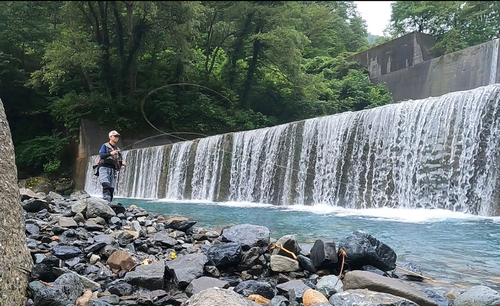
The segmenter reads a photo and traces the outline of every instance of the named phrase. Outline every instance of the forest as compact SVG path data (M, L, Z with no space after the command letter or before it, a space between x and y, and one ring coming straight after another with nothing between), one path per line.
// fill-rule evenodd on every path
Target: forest
M309 118L365 109L393 103L391 95L383 84L373 85L366 70L357 63L344 60L349 56L414 31L432 35L437 42L432 51L437 56L456 51L500 37L500 3L495 1L397 1L392 3L391 22L384 37L376 38L374 45L369 45L366 24L351 1L1 1L0 6L0 95L9 123L15 148L17 169L19 178L31 176L70 177L74 163L81 119L88 119L132 137L153 126L180 139L189 139L216 134L261 128Z

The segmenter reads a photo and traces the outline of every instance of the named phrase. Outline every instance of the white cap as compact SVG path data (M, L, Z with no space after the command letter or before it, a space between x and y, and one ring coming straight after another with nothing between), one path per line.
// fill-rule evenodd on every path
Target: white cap
M114 136L120 136L120 135L116 130L112 130L114 131L109 132L109 137Z

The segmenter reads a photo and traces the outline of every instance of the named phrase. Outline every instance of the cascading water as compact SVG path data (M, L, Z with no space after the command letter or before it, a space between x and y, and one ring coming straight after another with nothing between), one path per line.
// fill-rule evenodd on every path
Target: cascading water
M172 145L170 156L167 168L167 183L166 190L167 188L166 198L171 199L183 199L186 187L188 170L187 171L188 165L189 156L193 143L191 142L183 142ZM161 167L160 169L151 169L151 171L161 171ZM157 184L163 184L163 181L158 181Z
M220 185L222 161L224 154L224 150L222 149L223 141L223 135L216 135L216 136L200 139L197 146L194 162L193 177L191 181L192 194L191 198L196 200L213 199L218 197L218 192L217 187Z
M437 208L482 215L500 215L498 200L498 174L500 119L499 113L500 85L494 84L467 91L450 93L442 96L393 104L367 110L322 117L256 130L220 135L158 147L130 150L126 156L127 169L119 174L119 185L114 195L120 197L189 200L253 202L280 205L313 205L322 204L352 208ZM100 194L100 187L89 168L84 189L91 194ZM90 169L97 156L89 158Z

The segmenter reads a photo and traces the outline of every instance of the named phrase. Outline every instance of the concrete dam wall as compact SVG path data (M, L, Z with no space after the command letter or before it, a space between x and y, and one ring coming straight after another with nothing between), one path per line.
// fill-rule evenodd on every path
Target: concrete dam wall
M406 101L366 110L314 118L266 128L218 135L166 145L123 151L127 166L119 173L115 193L116 197L174 200L197 200L211 202L250 202L283 206L304 205L309 206L324 205L348 208L415 208L438 209L488 216L500 214L499 203L499 170L497 166L500 157L500 85L496 84L425 99ZM93 155L88 163L84 190L99 197L102 188L90 169L98 155Z
M154 198L195 199L214 201L249 201L288 205L294 204L313 205L321 203L357 208L389 206L396 207L437 207L483 215L499 215L498 196L498 175L496 167L488 166L488 162L497 162L499 153L496 143L500 135L495 131L498 127L499 39L436 58L429 52L435 42L428 35L413 33L353 56L350 60L356 60L369 69L373 84L384 82L396 101L414 100L364 111L317 118L261 130L214 136L192 141L164 146L166 140L141 143L130 150L126 176L122 178L117 196ZM81 145L75 179L76 187L98 195L100 188L88 170L101 142L106 141L108 130L98 133L99 128L87 122L81 133ZM235 156L252 154L257 148L259 156L247 161L236 160ZM124 135L122 148L135 142ZM391 155L395 149L405 151L404 155ZM145 175L139 171L150 166L154 167ZM473 147L464 147L465 138L471 140L466 142ZM456 127L456 122L461 122L466 126ZM414 141L424 141L422 148ZM274 164L287 166L273 169ZM265 158L279 158L270 162ZM415 154L423 154L415 160ZM383 189L390 193L378 193ZM250 172L258 169L260 174ZM384 142L388 147L379 147ZM253 142L248 147L246 141ZM376 163L381 158L385 161Z

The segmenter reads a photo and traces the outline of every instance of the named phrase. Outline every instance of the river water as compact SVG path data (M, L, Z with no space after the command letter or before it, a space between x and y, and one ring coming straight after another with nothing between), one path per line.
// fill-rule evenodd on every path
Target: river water
M316 239L332 239L338 244L339 240L358 230L366 232L392 248L397 254L397 266L401 267L406 263L413 263L420 267L423 275L434 280L428 284L437 288L456 287L465 289L475 285L485 285L500 291L500 217L484 217L436 209L393 209L389 208L369 209L346 209L327 206L280 206L239 202L230 202L220 203L212 202L147 200L141 199L121 198L116 200L126 206L135 205L166 218L177 216L185 217L198 222L195 226L209 228L217 226L228 227L238 224L251 224L265 226L270 229L271 237L277 239L284 235L295 235L305 250L311 247Z
M500 291L500 141L500 83L470 90L412 101L406 101L366 110L308 119L267 128L223 134L161 146L122 150L127 165L119 172L115 194L124 205L134 204L159 215L188 217L202 227L227 226L246 223L269 227L273 239L289 234L295 235L306 249L317 239L332 239L337 242L357 230L365 231L394 249L399 267L411 263L421 267L423 275L435 280L432 284L438 286L454 285L463 288L483 284ZM84 190L89 194L100 196L102 188L91 169L98 156L89 156Z

